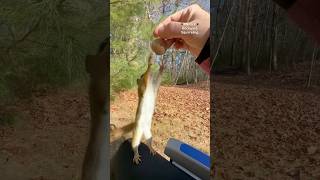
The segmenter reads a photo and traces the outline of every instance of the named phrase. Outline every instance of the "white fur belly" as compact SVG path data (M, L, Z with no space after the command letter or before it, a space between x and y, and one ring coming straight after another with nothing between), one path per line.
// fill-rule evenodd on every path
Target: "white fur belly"
M141 102L140 113L140 117L137 122L138 124L145 128L150 129L155 106L155 94L152 87L147 87L143 98Z

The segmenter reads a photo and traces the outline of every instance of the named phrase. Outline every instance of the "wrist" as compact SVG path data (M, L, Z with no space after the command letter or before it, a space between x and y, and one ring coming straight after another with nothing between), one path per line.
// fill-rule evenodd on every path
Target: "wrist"
M210 57L210 37L208 37L205 42L198 56L195 61L199 64L203 63L202 62Z
M210 75L210 70L211 66L210 61L210 57L206 59L200 64L199 65L204 72L208 75Z
M202 49L199 55L196 59L195 62L196 60L196 62L202 69L203 70L209 75L210 73L210 69L211 65L210 60L210 37L208 37L205 44Z

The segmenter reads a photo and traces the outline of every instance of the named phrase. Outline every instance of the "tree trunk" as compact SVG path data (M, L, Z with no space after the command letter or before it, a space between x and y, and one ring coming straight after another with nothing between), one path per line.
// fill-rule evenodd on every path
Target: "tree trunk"
M250 75L251 73L250 54L251 38L251 10L252 12L251 5L251 0L247 0L246 5L246 9L245 26L245 33L246 37L245 44L245 52L244 56L246 64L246 71L247 75Z
M274 3L273 10L273 24L272 22L273 26L272 35L273 41L272 39L273 43L272 56L272 70L277 71L278 67L277 58L277 33L278 35L277 28L277 22L276 18L277 12L277 7Z
M314 63L315 57L316 59L317 50L317 46L315 46L313 50L313 53L310 65L310 69L309 73L306 87L309 88L311 85L311 80L312 74Z

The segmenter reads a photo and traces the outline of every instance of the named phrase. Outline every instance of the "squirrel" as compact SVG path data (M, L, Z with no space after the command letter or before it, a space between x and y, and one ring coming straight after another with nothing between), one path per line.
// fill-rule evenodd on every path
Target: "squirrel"
M143 137L146 141L146 143L149 148L151 153L154 155L155 151L152 147L152 135L151 131L152 119L154 112L157 96L158 91L161 81L162 73L163 75L164 65L163 60L160 64L159 72L156 77L152 72L151 69L153 62L152 54L150 54L148 60L148 65L147 69L143 75L137 80L138 90L138 99L139 99L135 117L135 122L129 124L121 128L116 128L112 126L110 136L112 141L130 132L133 132L133 136L131 144L134 154L133 162L138 165L141 161L140 156L138 151L138 147Z
M107 100L107 96L109 93L109 88L106 86L111 82L107 76L109 73L110 67L110 63L108 63L108 56L110 49L108 48L109 38L106 38L101 44L99 49L96 55L88 55L86 58L86 70L89 74L90 79L89 88L90 112L91 116L90 125L90 135L82 167L82 180L102 180L107 178L108 176L106 169L108 168L108 159L107 155L108 149L108 138L107 134L108 130L108 120L109 114L107 108L109 105L109 101Z

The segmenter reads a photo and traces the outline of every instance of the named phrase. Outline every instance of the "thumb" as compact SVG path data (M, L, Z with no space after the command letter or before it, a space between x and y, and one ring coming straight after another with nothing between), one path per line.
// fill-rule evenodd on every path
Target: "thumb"
M154 36L159 37L163 39L183 38L185 35L181 33L182 23L180 22L170 21L166 21L168 22L163 22L158 25L155 29L154 32Z

